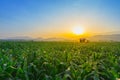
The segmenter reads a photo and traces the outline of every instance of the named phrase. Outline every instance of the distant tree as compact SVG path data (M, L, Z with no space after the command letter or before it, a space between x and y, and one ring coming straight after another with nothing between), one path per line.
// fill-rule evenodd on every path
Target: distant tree
M80 38L80 43L88 43L90 41L85 38Z

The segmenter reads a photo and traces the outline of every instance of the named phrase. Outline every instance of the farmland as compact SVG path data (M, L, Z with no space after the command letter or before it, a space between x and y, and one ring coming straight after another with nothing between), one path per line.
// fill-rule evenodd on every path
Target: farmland
M115 80L118 78L120 78L120 42L93 42L87 43L69 42L36 42L28 41L24 42L20 41L16 42L10 41L0 41L0 80Z

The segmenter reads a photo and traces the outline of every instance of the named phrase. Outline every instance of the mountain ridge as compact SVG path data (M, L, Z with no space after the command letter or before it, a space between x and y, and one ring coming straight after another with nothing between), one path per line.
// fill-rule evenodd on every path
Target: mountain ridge
M0 39L1 40L9 40L7 41L12 40L19 40L32 41L73 41L78 39L76 38L77 39L69 38L64 38L58 37L44 38L40 37L36 38L34 38L27 36L19 36L15 37L7 37L9 38ZM120 34L113 34L109 35L94 35L96 36L87 37L88 40L93 41L120 41Z

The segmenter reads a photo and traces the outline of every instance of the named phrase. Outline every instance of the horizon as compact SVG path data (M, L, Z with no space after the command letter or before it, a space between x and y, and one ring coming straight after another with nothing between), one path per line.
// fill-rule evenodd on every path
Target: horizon
M78 37L78 36L74 30L74 34L73 31L76 25L77 26L84 29L84 32L76 32L81 34L78 35L81 36L87 37L97 35L116 34L120 34L120 22L119 24L120 18L120 1L116 0L91 0L45 0L22 0L18 1L14 0L0 0L0 38L4 38L22 36L28 36L34 38L42 37L45 38L49 38L56 37L60 38L63 37L67 38Z
M79 36L70 38L71 37L47 37L45 38L41 37L35 38L27 36L18 36L14 37L0 38L0 40L11 41L65 41L70 42L68 41L72 42L70 41L75 42L79 42L80 39L85 39L91 42L95 42L93 41L97 42L95 41L100 42L102 41L103 43L104 41L107 42L105 41L109 42L113 41L112 42L114 41L117 42L115 41L119 42L120 40L120 34L108 34L106 35L96 35L87 37L81 36L83 37Z

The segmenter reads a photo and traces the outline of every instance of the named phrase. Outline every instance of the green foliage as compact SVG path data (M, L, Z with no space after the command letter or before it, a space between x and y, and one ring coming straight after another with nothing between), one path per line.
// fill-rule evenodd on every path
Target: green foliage
M87 43L67 42L13 42L1 41L0 44L0 80L115 80L119 78L120 78L120 43L118 42L95 42Z

